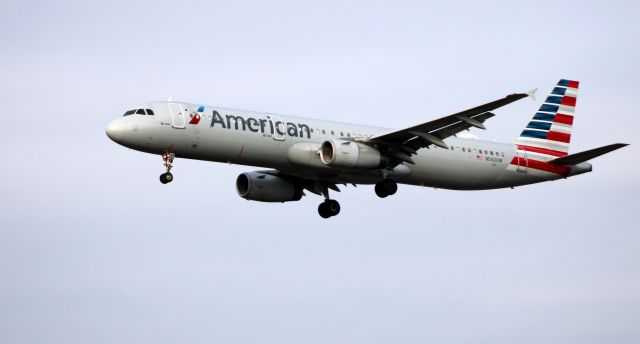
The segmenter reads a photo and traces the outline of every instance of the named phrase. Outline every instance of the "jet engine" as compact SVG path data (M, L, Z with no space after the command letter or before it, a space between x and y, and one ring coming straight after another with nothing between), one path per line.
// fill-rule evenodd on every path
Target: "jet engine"
M279 202L296 201L300 200L303 194L302 187L280 177L259 172L250 172L241 174L237 177L236 184L236 188L239 195L245 199L263 202Z
M378 150L370 146L357 142L342 140L329 140L322 143L320 150L320 157L322 162L327 165L340 168L356 168L360 169L375 168L379 168L383 163L383 158Z

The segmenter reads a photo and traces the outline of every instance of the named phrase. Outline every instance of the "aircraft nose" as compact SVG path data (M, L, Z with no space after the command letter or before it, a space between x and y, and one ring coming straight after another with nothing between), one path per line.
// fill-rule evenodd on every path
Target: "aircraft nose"
M121 142L124 135L124 127L119 120L114 120L116 121L110 122L106 128L106 133L108 137L112 140L117 143Z

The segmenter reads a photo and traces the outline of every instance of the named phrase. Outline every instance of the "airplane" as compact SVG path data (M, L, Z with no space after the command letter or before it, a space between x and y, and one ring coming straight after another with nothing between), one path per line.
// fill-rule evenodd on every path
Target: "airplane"
M535 90L525 93L515 93L488 103L433 120L398 130L284 115L268 112L258 112L172 101L146 103L127 110L124 115L108 124L106 134L113 141L128 148L162 156L165 172L159 176L162 184L173 181L172 169L175 157L262 167L268 169L242 173L235 179L238 195L248 200L267 202L299 201L308 192L322 196L324 200L318 207L318 213L324 219L340 214L340 203L329 196L329 190L340 191L338 185L373 184L377 196L384 198L395 194L399 184L458 190L479 190L507 188L571 177L593 171L589 160L628 145L617 143L569 155L569 149L579 81L561 79L513 143L500 143L477 139L468 132L473 128L485 129L485 122L494 116L493 110L527 97L535 98Z

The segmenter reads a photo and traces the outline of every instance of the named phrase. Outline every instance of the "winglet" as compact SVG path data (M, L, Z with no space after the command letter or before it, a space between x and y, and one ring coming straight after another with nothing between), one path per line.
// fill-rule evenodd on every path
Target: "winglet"
M532 90L531 90L527 92L526 91L527 96L531 98L534 102L536 99L536 95L535 95L538 89L536 88Z

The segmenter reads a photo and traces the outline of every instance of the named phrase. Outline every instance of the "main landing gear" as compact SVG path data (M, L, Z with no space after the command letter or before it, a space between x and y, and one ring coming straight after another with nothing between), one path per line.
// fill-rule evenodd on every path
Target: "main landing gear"
M338 215L340 211L340 205L338 201L329 199L326 199L325 201L318 206L318 211L319 215L323 218L327 218Z
M338 215L340 211L340 205L338 201L329 198L329 184L316 184L316 189L321 195L325 197L325 200L318 207L318 212L321 217L326 219L327 218ZM339 191L334 185L332 189Z
M166 172L160 175L160 181L162 184L166 184L172 181L173 180L173 176L170 172L175 155L174 153L173 153L166 152L162 154L162 158L164 162L164 165L166 169Z
M397 183L394 181L390 179L385 179L375 185L375 192L378 197L383 198L395 194L397 191Z
M329 191L328 191L330 184L321 184L316 186L315 192L321 194L325 197L325 201L318 206L318 213L323 218L329 218L338 215L340 212L340 204L335 200L329 199ZM375 194L381 198L387 197L396 193L398 188L397 183L391 179L385 179L375 184ZM331 189L339 191L334 185Z

